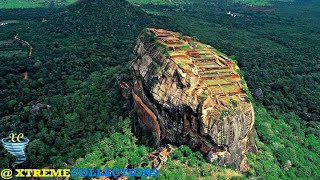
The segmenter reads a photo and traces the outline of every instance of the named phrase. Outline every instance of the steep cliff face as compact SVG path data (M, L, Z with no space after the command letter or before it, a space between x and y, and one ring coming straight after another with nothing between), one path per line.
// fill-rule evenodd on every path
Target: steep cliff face
M133 62L131 68L132 68L133 88L132 92L140 126L150 130L156 138L159 145L162 142L169 142L178 145L186 144L194 148L199 149L207 156L209 161L216 162L220 165L232 166L242 171L246 171L248 167L245 154L255 146L252 140L253 135L254 113L251 103L247 100L246 96L243 92L246 87L245 83L236 72L238 68L233 62L210 46L202 44L178 33L157 29L150 28L140 35L135 48L136 58Z

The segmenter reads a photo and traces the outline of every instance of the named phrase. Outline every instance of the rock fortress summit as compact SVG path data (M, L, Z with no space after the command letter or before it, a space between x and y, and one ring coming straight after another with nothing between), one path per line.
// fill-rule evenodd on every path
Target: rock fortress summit
M185 144L195 149L200 149L202 153L206 154L208 161L215 162L219 165L225 165L234 167L242 171L246 171L249 167L247 161L246 154L251 151L256 151L256 147L253 139L254 130L253 126L254 122L254 112L251 104L245 92L247 88L244 80L242 80L238 72L239 68L234 62L227 57L210 46L200 43L189 37L176 32L169 31L161 29L147 28L138 38L135 50L136 57L131 66L132 70L133 88L132 92L134 100L135 110L137 111L139 124L142 128L150 130L156 138L158 144L165 143L171 143L177 145Z

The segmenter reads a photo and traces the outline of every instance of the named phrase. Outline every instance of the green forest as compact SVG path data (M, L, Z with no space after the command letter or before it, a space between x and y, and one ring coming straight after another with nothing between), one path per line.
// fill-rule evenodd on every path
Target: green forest
M29 8L39 8L44 7L48 8L59 7L63 6L68 5L77 1L78 0L2 0L0 3L0 8L3 9L10 9Z
M214 47L236 59L252 94L259 87L264 95L253 100L255 114L256 141L259 153L248 155L251 168L249 172L241 174L232 168L220 167L207 163L200 152L184 146L179 147L170 157L165 166L160 170L158 179L244 179L256 177L260 179L320 179L320 145L320 25L318 17L320 10L320 2L311 0L305 1L300 0L293 3L275 2L268 8L255 8L219 0L214 2L205 0L189 3L177 3L173 5L169 2L161 4L136 1L133 5L123 0L84 0L68 6L53 6L49 8L15 9L0 9L0 22L15 22L0 26L0 138L7 137L10 132L22 132L31 140L26 150L28 159L20 168L45 167L53 165L60 167L66 164L70 167L88 167L138 165L144 156L155 149L148 135L134 136L132 128L136 116L130 96L119 88L119 77L128 74L130 63L134 58L133 50L139 33L146 27L157 27L182 32ZM16 159L0 147L0 169L6 168ZM10 41L16 36L30 43L32 47L32 56L28 57L29 47L25 44ZM284 168L289 160L293 165L289 168ZM34 104L41 104L40 109L35 109ZM107 148L107 144L113 144L115 148ZM236 17L227 14L230 10Z

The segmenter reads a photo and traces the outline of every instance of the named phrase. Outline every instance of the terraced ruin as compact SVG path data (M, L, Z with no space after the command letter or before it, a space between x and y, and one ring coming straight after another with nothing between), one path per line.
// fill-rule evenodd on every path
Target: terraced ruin
M190 86L192 87L189 92L191 96L210 97L214 99L217 104L225 107L229 106L231 102L241 102L245 100L246 96L243 90L243 86L241 83L241 79L239 75L236 71L239 69L235 63L227 57L218 52L212 47L193 40L187 36L183 36L178 33L161 29L148 28L147 31L156 37L156 42L165 46L169 56L168 58L178 65L180 69L179 73L183 77L190 77Z

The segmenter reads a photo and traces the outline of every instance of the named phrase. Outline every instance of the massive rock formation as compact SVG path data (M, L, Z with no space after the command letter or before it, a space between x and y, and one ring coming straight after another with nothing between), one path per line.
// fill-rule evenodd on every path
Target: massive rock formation
M252 139L253 135L254 113L252 106L245 93L246 85L237 72L238 68L236 64L221 53L210 46L197 42L191 38L178 33L159 29L147 28L139 37L135 48L136 58L132 64L132 92L135 108L137 112L140 126L151 131L157 139L157 143L168 142L178 145L186 144L196 149L200 149L203 153L207 155L209 161L216 162L220 165L232 166L242 171L246 171L248 167L246 158L246 154L250 149L255 147L254 143Z

